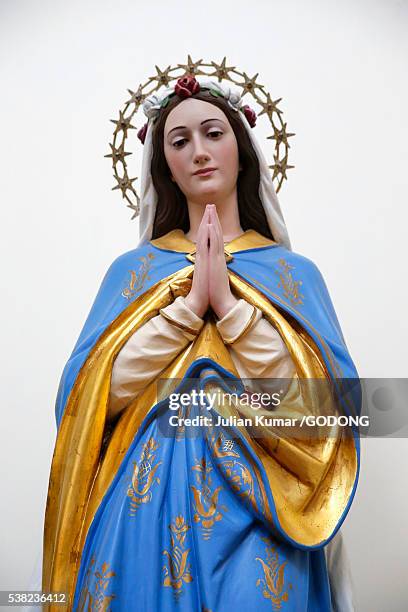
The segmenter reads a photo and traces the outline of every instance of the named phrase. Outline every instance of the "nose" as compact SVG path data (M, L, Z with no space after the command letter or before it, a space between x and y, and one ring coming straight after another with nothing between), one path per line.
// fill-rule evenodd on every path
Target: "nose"
M210 156L204 146L202 139L199 136L194 139L194 147L193 160L195 165L201 165L201 164L209 161Z

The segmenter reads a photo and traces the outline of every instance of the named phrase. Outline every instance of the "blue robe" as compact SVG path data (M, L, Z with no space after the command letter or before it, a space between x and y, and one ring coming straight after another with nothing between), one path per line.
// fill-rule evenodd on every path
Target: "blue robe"
M190 285L195 251L179 230L121 255L110 265L61 378L55 407L58 433L51 472L44 535L43 590L66 590L73 610L196 611L226 612L238 610L331 611L331 597L324 548L341 526L353 501L359 473L359 429L352 424L346 437L339 434L331 453L306 452L302 444L281 441L280 450L255 441L244 425L204 426L191 429L169 426L169 415L217 417L217 412L197 405L171 412L168 389L159 397L153 383L129 406L115 423L106 420L110 377L115 356L134 330ZM308 377L319 370L330 381L342 415L355 416L360 412L361 393L356 372L322 275L314 263L251 230L225 247L232 289L249 301L266 299L265 312L291 329L284 338L288 346L293 341L304 356L297 365ZM199 340L197 350L187 354L168 370L168 379L178 376L171 389L173 393L219 389L242 392L246 389L230 365L212 324L208 324L206 338Z

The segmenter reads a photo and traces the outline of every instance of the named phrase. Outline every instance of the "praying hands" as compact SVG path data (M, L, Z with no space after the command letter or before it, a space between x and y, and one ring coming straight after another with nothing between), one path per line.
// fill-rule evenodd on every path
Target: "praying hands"
M219 319L225 316L238 301L231 292L228 275L228 271L224 253L224 246L222 229L215 205L207 204L197 234L195 265L191 289L185 300L188 307L202 318L210 305Z

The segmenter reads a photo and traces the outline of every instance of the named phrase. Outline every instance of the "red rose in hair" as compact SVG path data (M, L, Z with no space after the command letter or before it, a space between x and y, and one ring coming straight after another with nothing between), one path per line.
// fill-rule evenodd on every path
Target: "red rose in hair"
M249 123L251 128L253 128L256 124L257 116L255 111L248 106L250 105L245 105L242 107L243 113L244 111L245 116Z
M137 136L143 144L144 144L148 126L148 123L145 123L142 127L137 133Z
M175 86L175 94L182 98L186 98L191 96L199 91L200 91L200 83L196 80L194 76L190 75L186 75L186 76L179 78Z

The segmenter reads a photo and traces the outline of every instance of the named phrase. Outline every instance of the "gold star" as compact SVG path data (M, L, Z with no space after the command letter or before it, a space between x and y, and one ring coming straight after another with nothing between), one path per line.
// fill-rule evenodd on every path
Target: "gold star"
M235 66L226 66L226 55L222 60L221 64L217 64L216 62L211 61L212 66L216 69L215 70L214 72L209 74L209 76L217 76L219 83L223 78L228 80L229 76L229 72L235 70Z
M253 92L256 87L261 88L264 86L257 83L256 84L256 79L259 73L256 73L252 78L251 80L245 72L243 74L244 80L245 78L244 83L241 83L241 84L243 88L243 93L242 95L247 92Z
M140 213L140 211L139 204L140 200L136 193L137 203L136 205L132 204L128 204L127 207L135 211L131 218L131 220L132 220L137 217Z
M131 94L131 98L125 103L128 104L133 103L138 107L142 101L143 101L146 96L146 95L142 93L142 85L139 85L139 86L136 92L131 91L130 89L126 90Z
M109 145L111 148L111 153L103 156L107 158L110 157L112 158L112 165L114 166L119 161L123 163L125 163L124 161L124 157L133 154L130 152L125 152L124 149L124 142L122 142L121 146L117 149L113 144L109 143Z
M278 155L274 155L275 164L267 166L269 167L269 168L274 170L272 179L274 179L279 175L277 174L282 174L283 179L287 179L286 170L294 168L294 166L288 165L287 162L287 157L286 157L281 160L280 161Z
M126 118L124 116L124 112L120 111L119 112L119 120L113 120L111 119L110 121L117 125L114 133L116 134L122 130L123 130L125 138L127 137L127 130L130 129L136 129L135 126L134 126L130 124L131 118L131 116Z
M157 73L157 75L149 78L155 80L158 82L159 86L160 85L168 86L171 79L169 75L169 71L171 70L171 66L169 65L163 72L157 65L155 66Z
M178 64L177 63L177 67L184 69L186 74L193 75L204 74L202 70L199 69L199 65L201 65L202 61L202 59L198 60L197 62L193 62L193 61L190 55L188 55L187 64L188 65Z
M287 123L284 123L282 128L280 130L276 128L275 127L274 135L266 137L268 138L266 139L275 139L277 143L277 146L282 143L286 145L289 149L290 148L290 144L289 144L287 139L295 135L295 133L287 133L286 130Z
M133 191L132 181L133 182L138 178L136 177L131 179L126 175L123 177L117 177L114 175L118 183L115 187L112 188L112 190L121 189L123 198L125 197L127 189L131 189Z
M260 102L261 107L262 105L263 110L258 114L261 115L265 113L268 115L269 119L272 119L272 113L275 112L279 114L279 115L283 112L279 109L278 109L276 105L283 99L281 98L280 98L274 101L271 98L269 93L268 92L266 102Z

